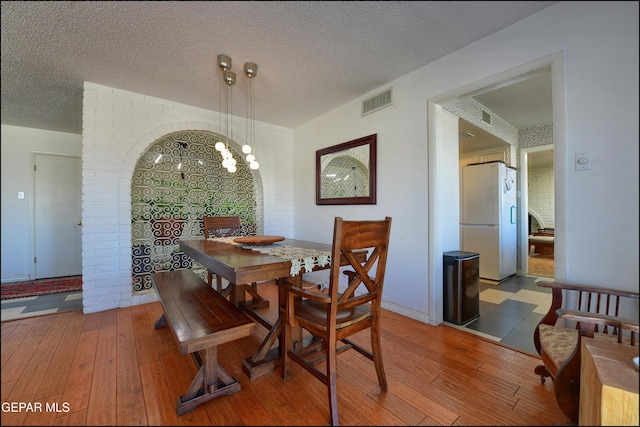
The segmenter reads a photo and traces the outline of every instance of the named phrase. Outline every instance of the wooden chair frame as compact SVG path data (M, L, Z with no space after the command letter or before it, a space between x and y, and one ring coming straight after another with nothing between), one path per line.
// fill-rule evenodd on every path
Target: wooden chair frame
M240 236L244 233L239 216L228 216L224 217L204 216L203 220L204 234L205 238L216 237L223 237ZM259 295L256 281L249 285L241 285L229 284L226 288L222 289L222 277L216 274L216 290L227 298L233 292L247 292L252 296L253 300L246 303L246 307L257 308L268 306L268 301ZM207 283L212 286L214 273L208 270Z
M243 230L241 224L240 217L238 216L217 217L211 216L204 216L203 219L204 235L205 239L216 237L230 237L234 235L240 236ZM230 285L224 289L222 287L222 277L216 274L216 290L224 296L228 296L232 289ZM212 286L214 273L208 271L207 281L210 286Z
M543 384L546 377L551 377L554 383L554 392L558 405L572 423L578 424L580 387L581 337L594 337L598 339L611 339L621 343L625 341L632 345L637 345L638 321L620 316L620 309L623 302L633 304L639 297L639 293L576 284L545 282L538 285L552 290L552 301L550 309L534 330L534 344L544 363L535 368L534 372L539 375ZM559 324L558 320L564 321L566 328ZM552 344L554 333L556 338L555 347ZM636 320L638 307L635 303Z
M316 292L288 282L281 285L286 287L286 297L283 309L285 317L281 361L282 379L286 381L290 375L289 359L294 360L327 386L331 421L334 426L339 425L337 398L337 354L352 348L374 362L380 388L385 392L388 388L382 358L380 335L380 307L385 274L391 223L390 216L380 221L345 221L337 216L335 220L328 292ZM370 328L371 350L363 347L348 339L351 335ZM299 327L310 332L313 338L292 349L293 327ZM340 293L339 284L341 259L347 259L350 270L345 272L348 278L348 287ZM368 248L369 252L365 263L358 262L355 252ZM317 368L318 363L325 361L325 371Z

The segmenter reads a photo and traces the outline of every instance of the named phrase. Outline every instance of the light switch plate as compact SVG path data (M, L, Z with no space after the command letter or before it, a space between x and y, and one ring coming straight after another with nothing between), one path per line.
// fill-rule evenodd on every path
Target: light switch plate
M576 152L575 157L575 167L576 171L585 170L591 170L591 154L588 150L584 152Z

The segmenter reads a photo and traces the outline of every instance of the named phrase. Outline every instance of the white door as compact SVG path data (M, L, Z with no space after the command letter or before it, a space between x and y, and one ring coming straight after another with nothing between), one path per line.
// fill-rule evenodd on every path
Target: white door
M78 275L82 274L81 258L81 161L79 157L57 155L35 154L35 186L34 190L35 216L35 279Z

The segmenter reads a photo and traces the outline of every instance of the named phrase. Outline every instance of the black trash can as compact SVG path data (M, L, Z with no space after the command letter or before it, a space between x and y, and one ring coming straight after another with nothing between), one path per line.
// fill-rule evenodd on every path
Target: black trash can
M459 325L465 324L479 316L479 254L473 252L453 251L443 253L443 262L444 272L443 276L444 316L445 321Z

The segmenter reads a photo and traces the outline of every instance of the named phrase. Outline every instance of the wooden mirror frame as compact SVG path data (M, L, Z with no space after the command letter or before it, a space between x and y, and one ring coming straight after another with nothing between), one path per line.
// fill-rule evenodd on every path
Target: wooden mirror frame
M343 143L322 149L316 151L316 205L322 205L370 204L376 204L376 179L377 143L377 133L364 137ZM345 152L361 146L365 146L369 149L368 156L368 181L369 191L367 196L322 198L322 168L332 160L343 152Z

